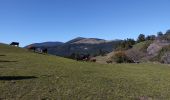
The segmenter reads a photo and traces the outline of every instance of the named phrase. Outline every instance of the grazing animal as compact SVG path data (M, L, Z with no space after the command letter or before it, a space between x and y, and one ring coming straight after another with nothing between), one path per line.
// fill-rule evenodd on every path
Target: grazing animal
M80 61L89 61L90 57L90 55L89 54L85 55L86 54L79 54L81 55L76 55L76 60L78 61L82 60Z
M48 49L46 48L44 49L42 49L42 53L48 53Z
M86 55L84 55L83 60L85 61L89 61L90 59L90 55L88 54Z
M36 48L36 52L38 53L42 53L42 49L40 48Z
M106 61L107 63L108 64L112 63L112 60L108 60Z
M19 47L19 42L14 42L10 43L11 46L15 46Z
M28 49L34 51L35 52L36 51L36 47L32 46L29 46Z
M96 62L96 60L97 59L94 58L90 59L90 62Z

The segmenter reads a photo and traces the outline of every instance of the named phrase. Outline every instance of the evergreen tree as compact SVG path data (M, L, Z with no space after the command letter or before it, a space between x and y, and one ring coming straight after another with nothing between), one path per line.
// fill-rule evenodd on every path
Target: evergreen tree
M138 37L137 41L138 43L141 42L145 41L145 35L144 34L140 34Z

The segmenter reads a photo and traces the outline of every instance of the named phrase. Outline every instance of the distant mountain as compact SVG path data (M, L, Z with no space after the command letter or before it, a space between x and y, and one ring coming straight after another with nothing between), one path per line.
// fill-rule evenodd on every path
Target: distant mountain
M107 41L102 39L94 38L88 38L78 37L76 38L71 40L65 43L74 44L99 44L104 43L109 41Z
M71 44L84 39L87 39L82 37L78 37L76 38L71 40L65 43L67 44Z
M41 43L37 43L31 44L27 46L26 47L26 48L31 45L32 46L36 47L40 47L41 49L41 47L48 48L59 46L63 44L62 42L45 42Z
M48 42L32 44L32 46L46 48L48 48L48 53L59 56L65 57L69 57L71 54L76 53L87 54L87 53L94 56L97 55L99 55L100 52L104 52L108 53L111 52L117 47L121 40L109 41L102 39L92 38L88 38L78 37L76 38L71 40L65 43L59 42Z

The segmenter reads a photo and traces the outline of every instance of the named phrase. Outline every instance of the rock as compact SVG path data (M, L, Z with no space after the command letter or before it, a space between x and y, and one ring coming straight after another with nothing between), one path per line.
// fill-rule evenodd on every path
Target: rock
M150 45L147 49L147 51L148 55L157 56L159 51L164 47L170 45L170 42L165 40L157 40L155 41L151 44Z
M155 43L153 43L147 48L147 52L149 55L153 55L156 56L158 52L162 49L162 46L159 45Z
M161 63L170 64L170 52L168 52L164 54L161 59Z

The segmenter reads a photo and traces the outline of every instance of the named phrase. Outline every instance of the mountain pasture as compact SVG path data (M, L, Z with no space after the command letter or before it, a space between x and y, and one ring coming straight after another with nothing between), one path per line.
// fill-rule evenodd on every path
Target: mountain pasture
M25 49L23 49L2 44L0 44L0 99L5 99L12 100L10 99L23 100L49 100L54 99L65 100L92 100L96 99L103 100L146 100L161 100L170 99L170 65L154 64L150 63L134 64L104 64L81 62L45 54L46 55L34 53Z

